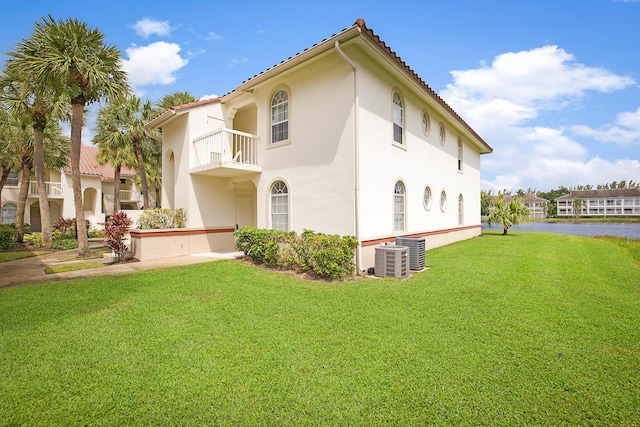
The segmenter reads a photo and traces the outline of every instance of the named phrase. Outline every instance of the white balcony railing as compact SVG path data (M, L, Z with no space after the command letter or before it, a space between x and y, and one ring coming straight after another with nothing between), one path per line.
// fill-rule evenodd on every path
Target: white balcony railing
M140 200L140 192L136 190L119 190L119 197L121 202L139 202Z
M237 165L258 165L257 152L258 137L254 135L230 129L223 128L206 134L193 140L194 155L192 159L192 168L208 165L219 165L231 163Z
M56 197L62 197L63 195L62 186L60 182L45 182L45 187L47 196ZM29 196L38 196L38 189L37 182L30 182L29 191Z

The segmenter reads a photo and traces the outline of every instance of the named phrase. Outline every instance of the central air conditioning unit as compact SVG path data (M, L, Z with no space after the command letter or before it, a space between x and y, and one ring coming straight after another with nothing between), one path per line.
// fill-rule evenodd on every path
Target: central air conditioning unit
M409 248L401 246L377 246L375 249L375 267L374 274L378 277L389 277L401 279L409 277Z
M425 237L396 237L396 245L408 247L410 250L410 270L415 271L423 271L426 267L425 261L426 243Z

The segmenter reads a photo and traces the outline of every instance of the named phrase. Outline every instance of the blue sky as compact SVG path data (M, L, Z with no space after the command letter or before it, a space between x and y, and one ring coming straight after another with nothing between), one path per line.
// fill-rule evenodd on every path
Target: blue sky
M3 4L3 27L0 31L0 52L10 51L18 40L29 35L35 21L48 13L58 19L75 17L104 32L108 42L120 47L130 79L138 94L156 100L174 91L188 91L197 98L225 94L252 76L352 25L360 17L494 148L494 153L482 157L482 188L490 190L529 188L545 191L563 185L596 184L624 180L640 181L640 0L540 0L376 1L322 1L310 2L283 0L276 2L243 1L129 1L36 0ZM90 141L93 118L89 118L85 136Z

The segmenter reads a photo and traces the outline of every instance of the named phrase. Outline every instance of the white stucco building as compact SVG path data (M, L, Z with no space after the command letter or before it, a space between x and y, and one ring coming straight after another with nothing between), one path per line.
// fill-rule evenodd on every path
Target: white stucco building
M90 221L92 227L103 228L105 216L113 213L114 170L109 164L101 165L96 161L97 147L82 145L81 150L80 167L83 199L86 219ZM69 167L61 170L45 171L45 178L52 226L58 217L75 218L75 209L73 193L72 177ZM21 172L17 169L13 169L2 191L2 223L15 223L18 194L21 182ZM123 167L118 185L122 209L137 210L143 205L140 190L136 187L134 179L136 174L135 170ZM31 231L41 231L39 201L36 181L32 170L25 212L25 222L31 225Z
M162 128L163 181L162 206L172 209L187 208L187 233L202 236L191 248L179 247L184 251L233 249L233 231L241 226L301 231L308 229L325 233L356 236L360 243L357 258L358 268L365 269L374 263L374 245L394 241L396 236L426 236L427 249L480 235L480 155L492 152L492 148L360 19L354 25L244 82L233 91L219 98L173 107L149 123L147 128Z
M626 188L624 189L577 190L572 191L568 194L557 198L557 213L559 217L569 217L580 216L603 217L640 216L640 189L634 188Z

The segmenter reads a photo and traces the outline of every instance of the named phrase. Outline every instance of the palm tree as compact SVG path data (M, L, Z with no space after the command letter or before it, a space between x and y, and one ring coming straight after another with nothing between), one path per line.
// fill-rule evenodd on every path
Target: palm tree
M119 185L121 168L133 166L135 163L132 147L121 131L118 116L118 109L116 104L110 104L104 108L100 109L98 113L94 139L92 140L98 145L98 152L97 159L100 164L109 163L114 169L114 213L121 210Z
M572 205L573 211L576 218L580 216L583 208L584 206L583 200L581 198L577 198L573 200Z
M29 122L33 130L33 165L35 169L40 208L43 243L46 248L52 244L52 231L45 177L44 150L44 130L50 122L64 116L65 110L51 87L41 84L30 76L22 73L21 62L14 60L8 60L0 81L2 88L2 97L12 114L23 124Z
M135 95L131 95L123 102L117 101L109 104L100 113L105 122L110 123L103 123L104 133L97 129L99 133L98 141L110 141L116 146L127 144L132 148L141 182L141 187L144 199L144 209L149 209L149 191L145 167L145 159L156 149L158 136L156 131L146 131L144 125L154 117L154 112L151 101L147 100L143 101Z
M88 253L88 243L79 167L84 108L88 104L105 99L121 99L130 91L125 72L121 68L120 50L116 47L106 44L103 33L76 19L69 19L57 21L50 15L35 23L33 34L18 43L16 51L9 54L10 60L17 63L21 73L42 86L54 88L58 94L70 100L72 111L71 119L70 158L76 215L79 255Z
M493 222L501 224L503 228L503 235L507 234L509 228L514 225L526 223L529 211L520 198L516 197L510 198L512 199L505 203L504 195L500 194L494 203L494 207L491 211L487 222L490 226Z
M195 102L197 99L190 94L191 93L184 91L186 92L173 92L175 93L165 95L160 101L156 102L155 106L160 111L156 111L157 114L161 113L169 109L174 106Z

